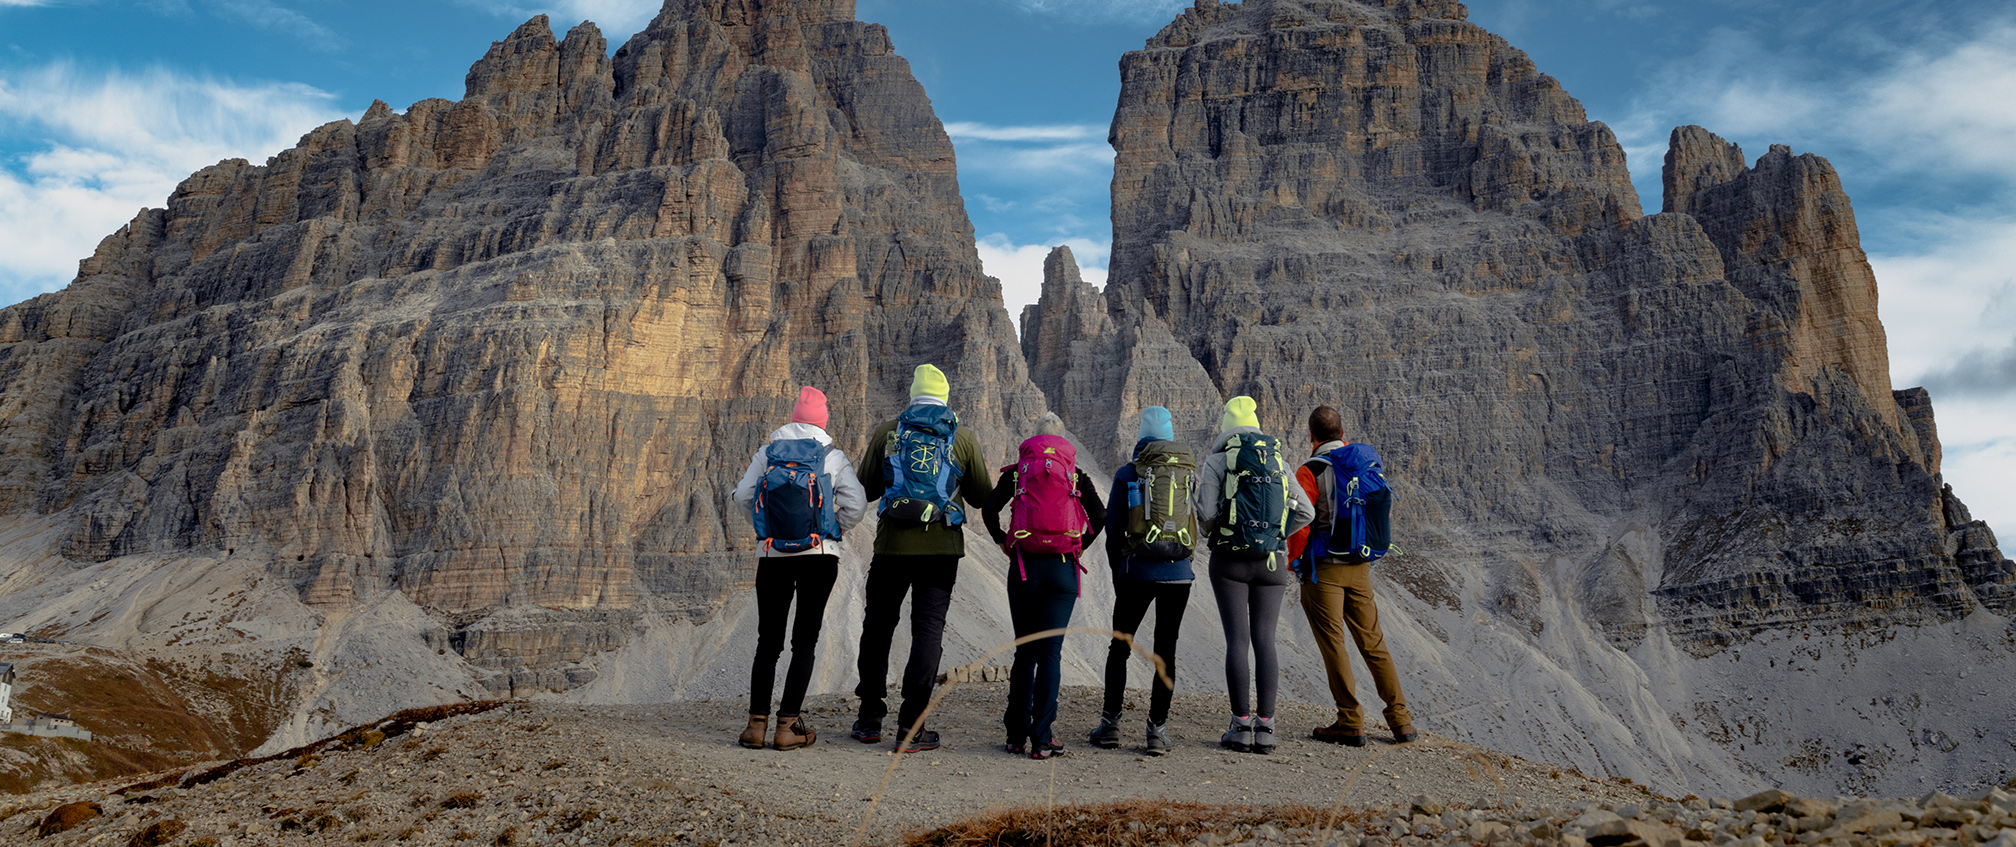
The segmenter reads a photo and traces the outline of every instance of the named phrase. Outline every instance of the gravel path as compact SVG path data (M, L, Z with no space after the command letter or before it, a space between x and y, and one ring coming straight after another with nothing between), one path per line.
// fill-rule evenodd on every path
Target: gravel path
M353 740L353 747L244 767L205 784L114 793L134 780L39 792L0 806L0 844L28 843L59 803L96 802L104 813L35 844L127 843L149 827L175 832L157 844L267 845L322 843L642 844L737 843L832 845L850 843L890 763L887 745L865 746L846 738L852 698L814 698L806 719L822 733L815 747L791 752L745 750L733 742L744 721L739 702L713 701L618 707L523 703L426 724L381 741ZM1174 752L1152 760L1133 748L1098 750L1081 741L1098 711L1095 689L1065 689L1058 735L1070 743L1067 755L1043 763L1004 753L998 730L1005 685L979 684L958 687L928 724L946 737L941 750L904 757L867 830L868 843L884 843L977 814L1010 806L1081 803L1135 797L1226 803L1297 802L1329 807L1349 784L1348 805L1363 808L1405 805L1418 794L1466 806L1560 806L1593 800L1614 804L1644 801L1645 789L1617 781L1601 782L1424 733L1418 743L1398 746L1376 733L1371 747L1352 749L1306 740L1307 730L1329 719L1328 709L1292 704L1283 707L1281 748L1272 755L1239 754L1216 747L1224 704L1217 695L1180 695L1173 714ZM1143 712L1130 703L1128 737L1139 737Z

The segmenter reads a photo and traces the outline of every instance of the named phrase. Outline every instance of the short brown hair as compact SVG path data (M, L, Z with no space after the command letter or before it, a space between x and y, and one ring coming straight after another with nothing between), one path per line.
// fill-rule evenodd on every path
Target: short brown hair
M1329 406L1323 405L1318 407L1310 414L1308 423L1311 436L1319 443L1343 439L1343 430L1340 412Z

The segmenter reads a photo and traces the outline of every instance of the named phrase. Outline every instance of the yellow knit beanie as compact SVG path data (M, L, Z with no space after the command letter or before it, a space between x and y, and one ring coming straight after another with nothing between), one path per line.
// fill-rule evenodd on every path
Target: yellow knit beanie
M1242 426L1258 428L1260 424L1257 415L1257 403L1252 397L1242 395L1231 399L1226 404L1220 427L1221 433Z
M943 372L932 364L924 364L916 367L910 392L911 398L931 397L943 402L949 402L949 384Z

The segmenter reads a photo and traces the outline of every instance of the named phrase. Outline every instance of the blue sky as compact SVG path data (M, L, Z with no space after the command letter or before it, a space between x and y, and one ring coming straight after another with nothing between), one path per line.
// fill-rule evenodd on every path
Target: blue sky
M1775 142L1829 157L1843 174L1878 274L1896 384L1932 386L1947 453L1947 477L1977 513L2016 533L2016 385L2016 65L2016 13L2005 0L1579 0L1474 0L1470 17L1526 50L1623 139L1642 198L1656 212L1660 161L1671 127L1695 122L1740 143L1753 160ZM651 0L0 0L0 304L63 286L97 241L145 206L160 205L182 175L226 157L263 160L323 121L360 115L375 97L402 108L423 97L459 97L467 65L526 16L550 12L558 30L591 18L617 43L643 26L660 4ZM1035 294L1042 256L1053 244L1071 244L1092 280L1101 282L1110 238L1106 201L1112 151L1103 143L1118 89L1116 63L1188 3L1177 0L857 0L860 18L887 24L958 145L962 182L989 272L1002 278L1012 314Z

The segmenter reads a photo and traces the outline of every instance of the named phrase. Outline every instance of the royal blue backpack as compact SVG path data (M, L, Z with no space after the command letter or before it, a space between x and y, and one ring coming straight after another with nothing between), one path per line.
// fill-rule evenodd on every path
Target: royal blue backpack
M884 447L887 486L881 498L878 512L882 517L925 523L941 522L954 528L963 524L963 512L952 500L962 473L952 454L958 424L956 414L947 407L918 403L901 414Z
M1334 475L1334 511L1328 537L1312 533L1310 544L1312 558L1342 557L1355 562L1373 562L1387 555L1392 549L1390 526L1391 490L1384 477L1382 462L1375 448L1365 444L1348 444L1323 455Z
M813 439L790 439L771 442L765 449L767 465L757 489L752 509L753 528L768 550L785 553L805 552L819 546L823 540L841 540L842 533L833 504L833 482L825 470L826 456L835 448Z

